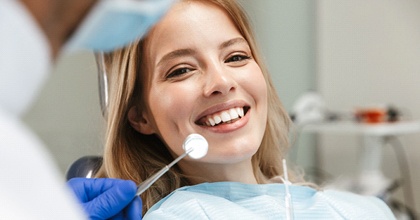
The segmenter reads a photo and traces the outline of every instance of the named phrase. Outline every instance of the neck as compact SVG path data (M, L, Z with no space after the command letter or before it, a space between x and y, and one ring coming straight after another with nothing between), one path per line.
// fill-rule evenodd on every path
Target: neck
M247 161L243 161L238 163L228 164L221 164L199 163L192 163L189 161L183 161L178 164L181 170L185 173L192 184L197 184L205 182L221 182L228 181L245 183L252 184L257 184L257 180L253 171L251 160Z

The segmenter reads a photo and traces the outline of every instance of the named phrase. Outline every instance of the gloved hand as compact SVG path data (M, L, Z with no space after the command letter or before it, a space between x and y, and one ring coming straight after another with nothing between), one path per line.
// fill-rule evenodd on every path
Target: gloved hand
M89 218L97 220L108 219L116 220L123 219L131 219L142 220L142 201L140 197L135 196L137 188L136 184L133 181L127 180L104 178L91 179L85 178L74 178L68 181L68 184L78 198Z

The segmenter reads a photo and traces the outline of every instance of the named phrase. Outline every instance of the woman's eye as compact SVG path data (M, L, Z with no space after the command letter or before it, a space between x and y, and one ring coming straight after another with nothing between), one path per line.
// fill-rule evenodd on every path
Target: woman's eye
M241 55L234 55L230 57L225 61L226 63L233 62L238 62L249 59L251 58L249 56Z
M189 72L192 71L191 69L187 68L180 68L178 69L177 69L173 71L168 74L167 78L171 78L179 76Z

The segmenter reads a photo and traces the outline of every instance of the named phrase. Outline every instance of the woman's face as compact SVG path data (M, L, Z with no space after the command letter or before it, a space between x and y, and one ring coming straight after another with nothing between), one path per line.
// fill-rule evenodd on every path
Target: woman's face
M267 87L261 69L252 57L252 53L248 44L225 12L216 6L207 3L192 2L188 3L178 3L153 29L147 39L143 53L146 58L146 72L149 84L145 99L149 108L144 115L145 121L143 126L149 126L150 131L142 133L155 133L161 137L175 156L180 155L184 152L181 146L185 137L192 133L198 133L204 136L209 143L208 154L196 163L229 164L251 160L251 156L257 151L261 143L266 126L267 114Z

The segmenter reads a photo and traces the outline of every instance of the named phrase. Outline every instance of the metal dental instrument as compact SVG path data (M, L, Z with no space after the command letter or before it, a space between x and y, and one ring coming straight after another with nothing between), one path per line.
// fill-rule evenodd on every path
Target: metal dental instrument
M184 141L183 146L182 146L185 151L185 152L169 164L147 179L138 185L136 196L140 195L146 190L157 180L164 174L174 165L183 158L188 155L192 158L195 159L199 159L203 157L207 154L208 147L208 143L204 137L198 134L190 134Z
M103 117L107 118L108 110L109 97L108 92L108 76L106 70L104 53L102 52L96 52L95 55L96 62L98 70L98 87L99 91L100 105Z
M288 179L287 165L285 159L283 159L283 174L284 178L285 179L281 178L282 179L285 186L285 200L286 216L286 220L292 220L294 219L293 208L292 198L289 189L289 185L291 185L291 183Z

